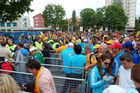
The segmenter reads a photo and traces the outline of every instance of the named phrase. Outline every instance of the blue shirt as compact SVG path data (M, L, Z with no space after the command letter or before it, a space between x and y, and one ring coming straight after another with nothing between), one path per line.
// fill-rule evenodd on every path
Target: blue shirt
M133 63L135 64L139 64L139 55L134 52L134 51L135 50L131 51L130 55L131 54L133 58Z
M113 61L113 66L112 75L116 77L118 75L119 69L121 65L120 56L125 52L121 51L118 55L116 55Z
M86 56L80 54L76 54L72 56L71 56L69 60L69 66L73 67L77 67L84 68L84 67L86 64ZM83 70L81 69L71 68L71 72L75 74L82 74L83 72Z
M105 84L106 85L110 85L109 82L112 78L106 73L106 77L107 75L108 79L105 79L105 82L102 82L103 79L99 73L99 71L96 65L95 67L91 69L90 74L90 85L92 89L92 93L102 93L104 89ZM105 73L105 69L102 65L101 69L103 73Z
M68 66L68 63L70 58L73 54L74 52L73 48L67 47L65 51L64 49L61 54L61 59L63 62L63 66ZM71 72L69 68L63 67L63 71L67 74L70 74Z

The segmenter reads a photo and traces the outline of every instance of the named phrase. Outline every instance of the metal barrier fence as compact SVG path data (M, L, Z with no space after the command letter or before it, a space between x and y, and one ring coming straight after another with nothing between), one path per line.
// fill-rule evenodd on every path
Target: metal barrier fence
M89 90L89 86L88 82L89 80L87 78L87 74L85 73L83 73L81 78L77 78L73 77L74 75L69 76L71 77L67 77L65 73L63 72L63 68L78 69L83 70L83 68L73 67L64 66L58 65L47 64L43 64L41 65L49 69L51 72L53 76L57 92L58 93L71 93L72 91L76 91L73 93L90 93ZM6 72L11 72L10 74L20 85L21 87L23 83L27 83L34 80L34 76L32 74L24 72L9 71L0 69L1 73ZM14 63L15 65L19 64L23 64L24 66L26 62L11 62Z

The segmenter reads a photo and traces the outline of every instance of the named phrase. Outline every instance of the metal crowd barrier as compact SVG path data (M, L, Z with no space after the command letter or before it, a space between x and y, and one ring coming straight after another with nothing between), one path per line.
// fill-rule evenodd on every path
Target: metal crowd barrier
M84 70L82 69L84 68L74 67L64 66L60 65L46 64L40 64L43 66L49 69L51 72L53 76L57 92L58 93L62 93L62 90L64 89L68 89L64 91L66 92L63 92L64 93L71 93L72 91L76 91L73 93L89 93L89 83L88 85L89 81L88 83L89 80L87 78L87 73L83 73L82 76L82 78L81 79L77 78L66 77L66 75L63 71L63 68L76 69ZM30 82L34 80L34 76L30 73L25 72L9 71L0 69L0 71L1 73L6 72L10 72L10 75L18 82L21 87L22 85L22 84ZM15 64L15 66L19 64L21 64L25 65L26 62L11 62ZM67 85L64 86L64 83L67 82Z

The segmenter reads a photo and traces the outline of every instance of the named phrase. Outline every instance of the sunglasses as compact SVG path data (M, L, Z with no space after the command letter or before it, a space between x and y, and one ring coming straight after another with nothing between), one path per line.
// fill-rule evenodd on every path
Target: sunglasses
M128 60L126 61L128 62L132 61L132 60L128 58L124 58L120 57L120 61Z
M109 65L111 63L105 62L104 63L105 65Z

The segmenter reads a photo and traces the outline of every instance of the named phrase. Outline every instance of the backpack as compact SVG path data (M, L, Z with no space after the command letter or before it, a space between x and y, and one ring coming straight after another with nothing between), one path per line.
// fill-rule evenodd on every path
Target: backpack
M13 69L10 63L11 62L6 61L8 62L3 62L1 65L1 69L4 70L14 71L13 70ZM12 72L8 72L2 71L2 73L6 74L10 74Z

